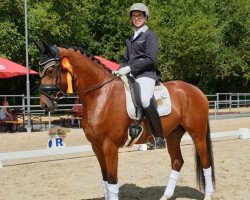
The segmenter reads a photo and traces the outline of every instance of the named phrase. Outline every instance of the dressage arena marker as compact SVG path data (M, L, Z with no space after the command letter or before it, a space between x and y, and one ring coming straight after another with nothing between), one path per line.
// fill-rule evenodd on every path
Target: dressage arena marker
M50 138L48 142L48 148L65 148L66 146L66 145L63 138L59 137L59 136L51 138Z
M7 160L12 160L19 159L36 157L51 156L66 154L75 153L79 153L92 151L92 149L91 145L85 145L81 146L77 146L61 148L53 148L37 150L25 151L16 152L0 153L0 168L4 168L1 162ZM211 138L215 140L237 139L250 139L250 129L246 128L241 128L240 130L234 131L221 132L211 133ZM191 138L187 134L183 136L182 141L191 141Z

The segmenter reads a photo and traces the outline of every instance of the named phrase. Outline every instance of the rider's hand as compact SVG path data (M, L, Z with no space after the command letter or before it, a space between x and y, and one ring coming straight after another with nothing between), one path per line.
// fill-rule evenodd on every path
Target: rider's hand
M112 73L118 76L126 75L127 73L131 72L131 70L130 66L126 66L121 68L117 71L113 71Z

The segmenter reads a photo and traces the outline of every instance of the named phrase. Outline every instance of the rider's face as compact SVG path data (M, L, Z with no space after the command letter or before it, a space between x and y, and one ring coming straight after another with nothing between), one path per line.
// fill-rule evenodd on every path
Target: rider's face
M139 29L145 22L147 18L142 11L133 11L131 14L131 19L133 24L136 29Z

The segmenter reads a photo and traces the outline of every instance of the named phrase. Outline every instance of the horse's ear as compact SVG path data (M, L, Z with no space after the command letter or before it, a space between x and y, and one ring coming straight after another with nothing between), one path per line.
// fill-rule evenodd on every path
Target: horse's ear
M39 44L35 41L36 42L34 42L37 48L38 48L41 53L44 51L44 47L43 46Z
M50 46L44 41L42 41L43 47L44 47L46 52L53 56L54 56L54 53Z

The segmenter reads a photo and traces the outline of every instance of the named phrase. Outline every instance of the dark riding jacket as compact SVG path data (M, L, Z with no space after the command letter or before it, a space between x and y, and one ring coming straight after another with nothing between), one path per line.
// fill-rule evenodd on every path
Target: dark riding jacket
M147 26L145 26L139 35L134 39L133 40L133 36L132 36L126 40L126 47L125 52L123 56L123 62L120 67L130 66L131 68L131 72L135 78L144 77L148 77L158 81L158 77L156 73L156 61L158 48L158 44L157 37L156 33L149 30Z

